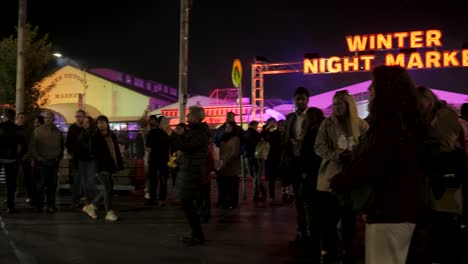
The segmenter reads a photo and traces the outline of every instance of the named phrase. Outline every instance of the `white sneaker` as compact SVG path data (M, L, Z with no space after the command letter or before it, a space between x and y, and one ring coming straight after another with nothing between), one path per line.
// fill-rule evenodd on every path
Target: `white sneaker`
M113 221L117 221L119 218L113 210L109 210L111 211L108 211L106 215L105 220Z
M82 209L82 211L86 213L90 217L93 219L97 219L96 208L93 204L88 204L90 205L85 205Z

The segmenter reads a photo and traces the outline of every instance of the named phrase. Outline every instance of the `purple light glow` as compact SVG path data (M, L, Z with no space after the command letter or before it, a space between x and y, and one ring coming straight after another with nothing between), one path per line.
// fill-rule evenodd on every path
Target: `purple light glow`
M371 81L364 82L345 87L336 90L309 97L309 107L317 107L322 109L326 109L330 107L332 103L334 96L336 92L344 90L348 90L349 93L354 96L367 92L370 85ZM460 105L468 102L468 94L463 94L433 89L431 89L438 98L445 101L451 105Z

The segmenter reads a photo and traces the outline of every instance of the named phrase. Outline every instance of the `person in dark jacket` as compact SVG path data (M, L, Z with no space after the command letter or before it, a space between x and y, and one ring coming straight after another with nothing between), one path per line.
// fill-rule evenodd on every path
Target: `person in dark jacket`
M72 185L72 207L76 208L80 206L83 190L78 167L78 161L75 157L76 148L78 143L78 138L81 133L83 129L83 123L87 113L83 110L77 110L75 116L76 122L71 125L68 130L66 141L65 145L68 153L71 157L70 162L70 182Z
M370 119L370 127L364 139L360 141L349 165L340 173L331 179L330 187L334 192L343 193L367 188L371 190L367 204L363 209L367 219L365 241L365 263L405 263L410 243L416 223L421 215L422 205L421 193L422 181L422 174L418 149L422 138L422 128L417 107L418 103L414 84L407 71L399 66L380 66L375 68L372 73L373 81L370 87L371 92L369 105Z
M296 111L287 115L282 145L284 148L282 159L282 165L283 173L286 172L283 178L283 186L292 185L296 202L297 220L297 234L296 239L290 242L290 246L302 246L311 239L313 244L314 256L320 257L320 243L317 219L315 209L314 198L316 191L316 185L318 170L320 166L321 160L314 152L315 141L319 127L324 119L324 115L321 109L312 107L308 108L309 93L307 89L303 87L298 87L295 92L294 99Z
M151 130L150 131L147 138L146 145L150 150L148 164L149 162L149 173L148 177L149 181L149 189L150 199L145 199L145 206L153 206L157 200L160 206L165 206L167 191L168 164L169 158L169 136L167 132L161 128L163 124L162 119L158 120L159 125ZM159 184L159 194L157 190Z
M259 162L255 156L256 147L260 140L260 134L257 130L259 124L256 120L249 122L249 126L246 132L246 150L245 154L247 159L248 169L249 173L252 178L253 182L254 196L254 201L259 201L265 198L266 191L261 181L261 175L259 175Z
M15 201L14 201L16 189L16 185L18 170L18 161L23 149L25 149L25 141L22 133L19 127L14 123L15 117L15 111L11 109L4 109L3 114L3 121L0 125L0 170L2 166L5 171L7 190L7 213L15 213Z
M275 200L276 197L275 192L275 186L276 182L279 177L279 165L281 161L281 157L282 153L281 144L282 139L281 136L281 132L277 128L277 121L273 118L269 118L266 123L266 125L262 133L262 137L269 145L269 150L267 158L265 161L265 175L268 182L270 203L272 205L279 205Z
M90 203L95 196L97 190L96 189L95 179L96 171L95 155L93 151L93 144L92 140L96 131L95 126L95 122L93 118L87 116L84 120L83 125L83 129L78 137L78 140L75 153L75 157L78 162L78 168L83 188L83 191L88 204Z
M205 243L205 237L200 222L200 217L195 206L195 202L200 196L203 184L203 180L206 176L206 160L208 156L208 126L201 121L205 118L205 112L203 108L198 106L192 106L188 115L188 128L185 134L180 141L180 147L182 154L180 162L179 173L177 177L176 190L177 198L181 201L183 210L192 230L192 236L184 238L184 243L189 246Z
M113 184L112 175L118 171L123 169L123 159L118 145L116 135L109 129L109 119L105 116L99 116L96 120L96 124L98 129L93 138L92 143L94 156L96 159L96 164L97 180L103 187L98 195L94 199L92 203L84 206L82 210L92 218L95 219L97 218L96 210L98 205L103 201L106 212L105 220L111 221L115 221L119 219L114 210L112 210L112 194Z
M25 202L30 203L33 196L34 185L32 175L33 174L32 167L32 157L30 147L32 139L33 133L33 127L29 123L29 119L26 113L22 112L17 114L16 121L16 125L19 126L23 135L22 135L25 141L25 147L20 155L20 159L19 163L21 171L18 175L18 184L21 184L20 190L17 191L22 194L24 190L26 197Z

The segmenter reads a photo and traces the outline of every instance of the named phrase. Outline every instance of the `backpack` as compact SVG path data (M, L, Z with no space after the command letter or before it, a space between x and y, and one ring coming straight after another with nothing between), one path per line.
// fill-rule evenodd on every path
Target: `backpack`
M259 160L266 160L268 156L270 147L268 142L263 140L262 140L258 142L255 149L255 158L257 158Z

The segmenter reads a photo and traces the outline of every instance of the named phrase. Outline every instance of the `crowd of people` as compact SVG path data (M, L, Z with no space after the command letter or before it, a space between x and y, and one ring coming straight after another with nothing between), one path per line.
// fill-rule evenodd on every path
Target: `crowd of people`
M463 105L459 115L453 107L442 101L428 88L415 85L405 69L398 66L380 66L373 69L369 101L369 116L365 119L359 118L355 99L346 91L339 91L334 95L332 116L325 117L321 109L309 106L309 90L300 86L294 93L295 111L282 120L268 119L261 128L258 121L251 121L246 132L235 121L235 113L229 113L224 124L213 132L204 121L205 113L201 106L189 107L188 124L180 123L173 131L165 117L149 116L141 119L141 131L135 141L138 157L145 160L146 170L144 205L166 207L169 174L177 197L193 233L183 241L187 246L202 244L206 241L201 224L210 219L212 177L216 176L218 199L216 206L233 209L239 207L239 176L243 173L241 163L246 164L247 174L253 178L253 203L263 203L268 200L271 206L294 203L297 217L297 235L289 246L309 251L317 261L353 263L360 253L356 246L358 220L365 223L365 263L460 263L461 246L456 238L467 225L466 192L461 192L467 181L468 119L468 104ZM112 175L124 166L115 134L110 130L108 117L100 116L94 120L81 110L77 111L75 124L71 125L66 140L54 124L54 115L50 111L34 120L34 130L28 130L22 112L15 117L14 110L6 109L0 128L0 165L4 166L7 179L9 212L13 214L18 166L22 168L29 203L38 211L42 211L46 195L46 211L54 213L57 182L57 169L65 148L71 156L72 194L73 206L79 208L91 218L97 218L97 209L103 207L106 213L105 220L116 221L118 217L112 206ZM278 199L276 191L278 181L281 185L282 198ZM263 175L268 183L265 188Z

